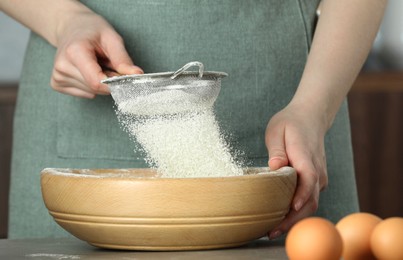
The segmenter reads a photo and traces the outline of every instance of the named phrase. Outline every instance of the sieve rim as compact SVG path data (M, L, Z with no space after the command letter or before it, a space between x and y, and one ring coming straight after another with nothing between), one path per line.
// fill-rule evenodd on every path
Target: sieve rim
M127 79L135 80L137 79L142 81L147 80L171 80L171 76L173 76L175 72L160 72L158 73L135 74L116 76L115 76L102 80L101 79L101 83L107 84L111 83L115 83L120 81L129 80ZM227 73L223 72L211 71L207 71L203 72L203 76L199 78L199 72L189 71L184 71L174 79L172 80L176 80L177 78L196 77L200 80L207 79L211 80L212 77L217 79L220 78L227 77L228 75Z

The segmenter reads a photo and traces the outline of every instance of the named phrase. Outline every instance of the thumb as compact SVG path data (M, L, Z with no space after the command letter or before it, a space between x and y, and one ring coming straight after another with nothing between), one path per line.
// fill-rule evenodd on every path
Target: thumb
M133 62L128 53L123 43L123 41L111 41L106 44L106 52L109 60L113 69L118 73L123 75L134 74L143 74L144 72L141 68L133 64Z
M286 152L284 131L271 131L269 128L266 134L266 144L268 151L269 157L268 166L269 166L271 170L276 170L289 164L288 158Z
M144 71L139 67L135 65L132 64L134 63L121 63L115 67L117 72L120 74L124 75L135 74L144 74Z

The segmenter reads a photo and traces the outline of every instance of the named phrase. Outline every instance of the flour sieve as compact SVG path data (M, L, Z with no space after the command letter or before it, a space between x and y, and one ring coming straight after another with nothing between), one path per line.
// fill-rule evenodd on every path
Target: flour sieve
M125 114L131 114L141 116L161 115L194 112L198 112L212 107L219 93L221 86L221 78L228 75L223 72L204 71L204 65L200 62L195 61L188 63L178 70L174 72L168 72L128 75L111 77L101 82L107 84L111 92L112 97L116 103L119 111ZM188 71L188 69L195 66L198 66L198 71Z

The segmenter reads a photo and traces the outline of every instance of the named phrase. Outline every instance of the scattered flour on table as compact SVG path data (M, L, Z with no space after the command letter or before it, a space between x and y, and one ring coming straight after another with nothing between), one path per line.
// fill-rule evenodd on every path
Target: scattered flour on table
M34 254L29 254L24 256L28 257L44 259L54 259L58 260L67 259L81 259L80 256L76 255L72 255L58 254L38 253Z
M174 89L174 90L159 92L126 100L117 104L117 115L125 129L141 146L146 155L146 160L149 165L156 168L161 177L174 178L205 177L233 176L242 175L243 171L240 165L232 157L229 146L225 141L215 117L213 110L213 101L198 100L198 96Z

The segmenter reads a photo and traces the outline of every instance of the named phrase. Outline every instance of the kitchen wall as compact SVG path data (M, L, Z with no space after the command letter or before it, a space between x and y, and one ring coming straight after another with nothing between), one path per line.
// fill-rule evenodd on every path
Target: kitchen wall
M11 83L18 82L19 77L23 60L23 57L27 42L29 34L29 30L16 22L2 12L0 12L0 87L5 86L5 83Z
M381 26L364 70L358 78L349 94L349 103L353 145L361 210L371 212L383 217L399 216L403 217L403 166L402 162L403 158L403 0L389 0Z
M29 34L29 30L19 24L0 11L0 238L6 237L7 231L8 194L9 188L9 179L12 138L12 124L18 83L20 75L23 58Z

